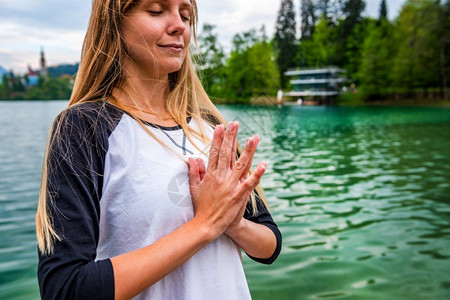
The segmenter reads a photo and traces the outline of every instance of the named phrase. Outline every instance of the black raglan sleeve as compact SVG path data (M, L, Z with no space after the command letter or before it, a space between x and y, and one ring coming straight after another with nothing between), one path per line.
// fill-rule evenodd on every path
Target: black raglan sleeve
M272 217L260 198L258 194L255 192L256 201L257 205L258 212L255 214L252 213L252 209L248 203L246 211L244 214L244 218L245 218L256 223L261 224L271 229L274 234L276 238L277 243L276 248L274 252L271 257L264 259L253 257L247 254L250 258L258 262L265 264L272 264L276 260L279 255L281 251L282 241L282 235Z
M110 259L95 261L99 236L100 206L104 160L107 147L107 134L98 115L93 115L92 110L87 111L77 108L69 108L64 114L59 116L55 121L49 148L47 191L49 211L55 228L62 240L54 242L54 252L48 256L39 252L38 277L40 291L42 299L114 299L114 277L112 265Z

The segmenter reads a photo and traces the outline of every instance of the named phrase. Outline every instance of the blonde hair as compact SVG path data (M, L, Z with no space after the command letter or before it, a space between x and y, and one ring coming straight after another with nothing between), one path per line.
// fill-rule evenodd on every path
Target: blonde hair
M81 103L106 100L125 111L138 121L145 130L159 142L136 115L113 96L113 90L120 87L124 79L124 70L121 64L127 56L121 34L121 21L124 15L128 12L137 4L138 0L94 0L88 28L83 45L81 59L72 94L69 103L69 107ZM208 140L202 129L199 133L189 127L186 120L189 115L201 124L202 119L212 125L225 124L226 121L208 97L195 71L189 50L179 71L169 74L170 91L166 103L166 108L172 119L180 125L192 143L191 135L196 135L204 141ZM53 253L53 242L62 240L60 234L54 229L50 209L53 204L52 197L48 193L49 158L51 145L57 137L50 134L47 143L42 174L42 179L36 218L36 227L39 252L49 255ZM195 42L196 40L197 7L195 0L190 0L193 8L190 24ZM53 126L54 135L59 135L61 122L55 122ZM267 206L262 188L258 186L256 190L263 202ZM251 195L253 212L257 212L255 196ZM238 153L242 150L238 146Z

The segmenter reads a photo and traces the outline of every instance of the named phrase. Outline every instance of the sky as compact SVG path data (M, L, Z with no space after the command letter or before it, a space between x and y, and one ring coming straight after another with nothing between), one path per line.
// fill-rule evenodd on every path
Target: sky
M72 64L79 61L82 43L89 19L92 0L0 0L0 66L8 70L12 70L17 73L24 73L29 65L34 69L39 69L40 49L44 49L48 66L67 63ZM197 0L199 11L199 30L204 22L216 25L215 32L218 36L220 44L224 47L226 51L230 49L232 38L235 34L252 29L259 29L263 24L269 37L273 35L277 15L281 1L277 0ZM389 18L394 19L398 14L402 6L406 0L387 0ZM366 7L365 16L378 17L380 0L366 0ZM297 12L299 12L300 0L293 0Z

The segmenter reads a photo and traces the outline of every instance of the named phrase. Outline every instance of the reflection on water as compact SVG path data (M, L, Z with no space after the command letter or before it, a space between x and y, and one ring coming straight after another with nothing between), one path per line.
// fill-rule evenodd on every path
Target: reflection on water
M283 233L284 245L280 259L271 267L256 265L248 260L244 261L254 299L442 299L450 297L450 109L428 108L387 108L381 107L359 108L286 107L282 109L222 108L228 118L240 120L247 135L260 132L262 140L254 161L267 160L269 167L262 181L274 215Z
M238 119L241 124L240 142L244 142L245 137L257 133L263 136L254 162L267 160L268 169L262 180L274 216L283 234L284 244L281 256L272 266L263 266L244 258L246 272L254 299L445 299L450 297L450 155L450 108L334 108L314 107L254 108L222 106L222 110L228 119ZM65 106L66 102L0 102L0 219L0 299L35 299L39 297L35 275L36 259L36 243L34 235L34 216L37 199L45 138L52 119Z

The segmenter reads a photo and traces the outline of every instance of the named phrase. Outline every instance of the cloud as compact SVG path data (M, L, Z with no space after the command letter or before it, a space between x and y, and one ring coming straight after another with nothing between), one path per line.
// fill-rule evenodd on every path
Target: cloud
M58 0L43 0L39 1L31 0L23 0L19 1L13 0L0 0L2 7L0 11L0 19L3 22L11 22L18 23L31 28L38 28L42 30L58 28L71 31L76 29L85 30L87 26L87 21L90 15L91 1L89 0L64 1Z
M279 9L280 0L247 0L243 1L229 0L218 1L202 0L198 0L200 26L205 23L213 24L217 26L215 31L218 35L221 43L227 50L231 49L231 43L234 35L252 29L260 29L263 24L269 37L273 34L277 13Z
M0 0L2 8L0 12L0 66L19 72L25 72L29 63L35 70L39 65L39 54L41 47L45 49L48 65L63 63L75 63L79 60L83 38L87 27L91 4L89 0L66 1L48 0L37 1L27 0L20 1L8 0Z
M49 64L74 63L79 60L83 39L88 23L91 7L91 0L77 0L73 1L65 0L0 0L0 65L8 69L12 69L17 72L24 72L29 62L35 69L39 64L39 49L44 46ZM281 0L197 0L199 11L199 32L204 23L216 25L215 31L219 38L220 43L228 52L231 48L232 39L235 34L254 29L260 29L264 24L268 36L272 36ZM366 14L377 18L380 0L366 0ZM400 7L406 0L388 0L388 9L391 19L398 14ZM300 0L294 0L295 10L298 15L300 8Z

